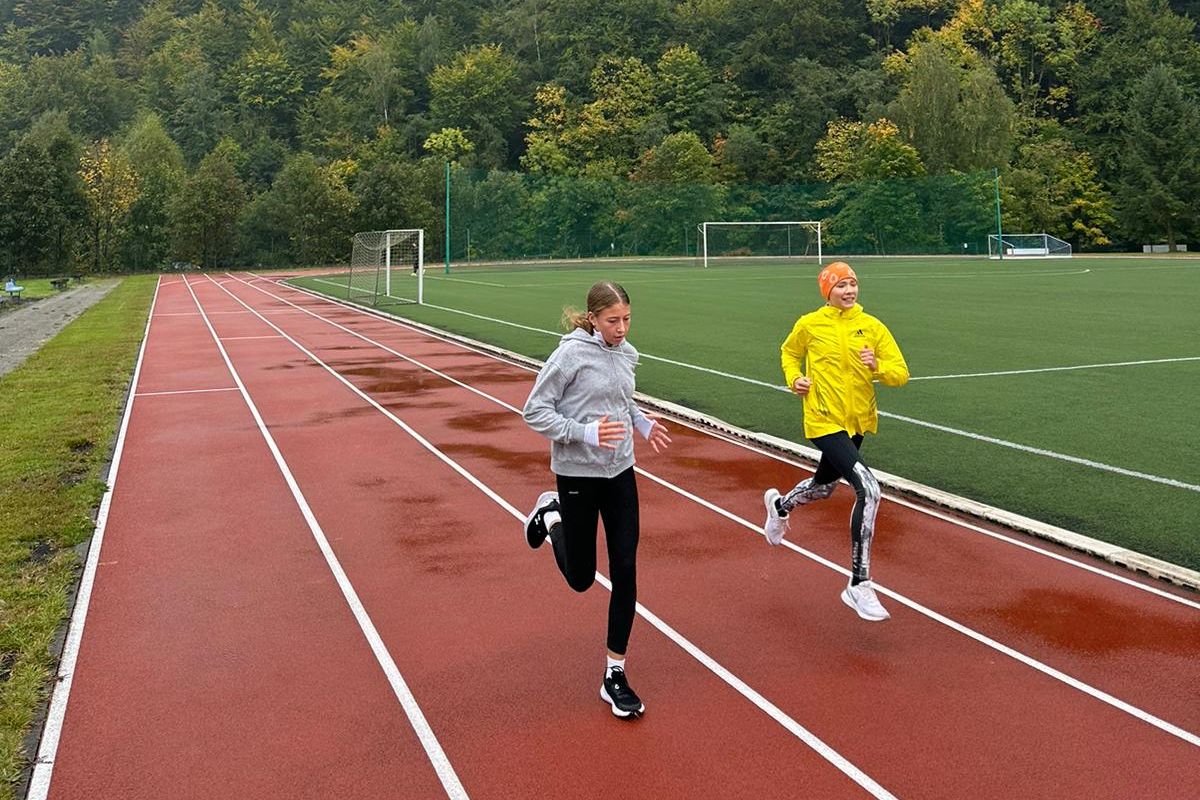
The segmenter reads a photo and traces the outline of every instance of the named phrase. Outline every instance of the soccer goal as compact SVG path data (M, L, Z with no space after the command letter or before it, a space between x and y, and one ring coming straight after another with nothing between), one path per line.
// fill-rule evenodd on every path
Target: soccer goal
M354 234L350 268L347 278L347 300L372 305L422 303L424 274L424 229L409 229L363 232Z
M991 234L988 238L988 248L989 258L995 259L1008 258L1055 258L1072 256L1072 248L1069 243L1045 233L1029 234Z
M699 251L705 268L722 261L730 263L745 259L779 259L809 261L822 264L822 223L818 221L745 221L737 222L709 221L697 226L699 234Z

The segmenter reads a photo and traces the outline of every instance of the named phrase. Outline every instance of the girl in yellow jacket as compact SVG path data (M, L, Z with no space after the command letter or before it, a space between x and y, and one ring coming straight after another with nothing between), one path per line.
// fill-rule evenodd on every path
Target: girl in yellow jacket
M767 515L764 532L769 543L777 546L786 534L791 510L812 501L830 497L840 476L855 489L856 498L851 517L852 555L852 579L840 597L866 620L881 621L890 617L878 600L870 580L870 552L880 495L879 484L858 453L865 434L877 431L877 408L873 382L902 387L910 378L904 357L887 327L857 304L859 282L850 265L839 261L828 264L818 275L818 284L827 305L799 318L781 348L781 363L788 388L803 399L805 434L822 453L816 472L784 495L772 487L763 494Z

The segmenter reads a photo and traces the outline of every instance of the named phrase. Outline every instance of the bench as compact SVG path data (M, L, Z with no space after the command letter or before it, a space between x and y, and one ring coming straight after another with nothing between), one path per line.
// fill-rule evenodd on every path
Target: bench
M24 291L24 287L16 284L14 280L8 279L6 282L4 289L8 294L10 298L20 299L20 295Z
M66 289L70 279L66 277L62 277L58 278L50 279L50 284L55 290L62 291Z

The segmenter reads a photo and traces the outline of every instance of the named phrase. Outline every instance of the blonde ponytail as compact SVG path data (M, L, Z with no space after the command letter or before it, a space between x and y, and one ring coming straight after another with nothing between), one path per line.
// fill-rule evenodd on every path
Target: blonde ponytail
M569 332L577 328L581 328L591 335L595 330L586 312L582 312L571 306L566 306L563 310L560 322L560 327L565 331Z

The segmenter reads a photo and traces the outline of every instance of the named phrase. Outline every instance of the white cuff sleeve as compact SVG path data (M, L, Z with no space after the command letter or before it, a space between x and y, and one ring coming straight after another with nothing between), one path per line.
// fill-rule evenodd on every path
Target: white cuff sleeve
M641 434L644 439L648 439L655 425L655 421L646 417L642 417L635 421L636 430Z
M584 425L584 440L586 444L596 447L600 447L599 434L599 420Z

